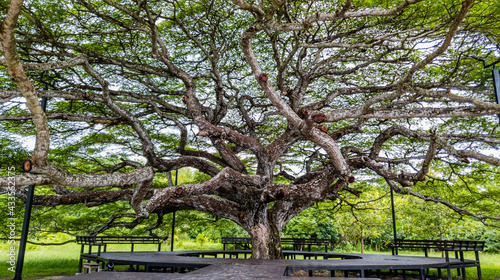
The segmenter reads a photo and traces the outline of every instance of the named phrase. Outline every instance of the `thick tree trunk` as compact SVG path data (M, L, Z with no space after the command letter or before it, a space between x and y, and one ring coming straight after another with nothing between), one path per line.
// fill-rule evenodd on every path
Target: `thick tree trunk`
M263 223L258 223L254 225L253 224L250 234L252 238L252 259L283 259L283 254L280 241L281 233L278 229L275 224L271 223L261 224Z
M246 229L252 237L252 259L284 259L281 244L281 229L273 218L270 219L266 203L266 205L260 205L256 211L255 211L248 228Z

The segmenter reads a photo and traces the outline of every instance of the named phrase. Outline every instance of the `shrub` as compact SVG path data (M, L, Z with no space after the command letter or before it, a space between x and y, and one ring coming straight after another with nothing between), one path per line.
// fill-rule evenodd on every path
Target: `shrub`
M201 233L196 236L196 241L199 245L203 246L205 243L206 242L206 238L203 233Z

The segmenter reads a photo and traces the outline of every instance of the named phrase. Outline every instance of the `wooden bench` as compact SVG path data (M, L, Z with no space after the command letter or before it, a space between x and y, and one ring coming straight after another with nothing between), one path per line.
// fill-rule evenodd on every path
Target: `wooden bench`
M392 244L393 254L397 254L397 248L410 249L423 249L426 257L428 254L427 250L432 249L442 251L453 251L457 252L472 251L478 252L484 250L484 241L462 240L412 240L396 239L393 246Z
M326 252L328 252L328 247L330 244L330 239L316 239L294 238L281 238L281 245L292 245L294 251L302 251L307 247L307 251L311 251L311 246L317 246L324 247ZM251 250L251 238L226 237L222 237L221 241L223 244L223 250L227 250L227 244L233 244L233 250L237 250L237 246L244 250Z
M446 262L450 262L449 252L455 252L455 258L461 260L459 261L464 262L464 251L474 251L475 255L477 271L479 280L482 280L479 257L479 252L484 250L485 241L465 240L412 240L396 239L392 248L392 255L398 255L398 249L423 249L425 253L425 257L428 257L428 250L432 249L442 251L445 253ZM465 267L459 268L457 268L458 276L463 275L465 280ZM451 279L450 272L450 267L448 267L448 279ZM439 268L438 273L441 278L441 272Z
M320 247L324 247L326 253L327 251L328 253L328 248L332 242L328 239L316 239L294 238L282 238L280 243L287 245L292 245L294 251L303 251L303 250L307 245L307 251L311 252L311 247L312 245Z
M76 243L81 245L81 251L80 255L79 268L78 272L81 273L82 269L83 259L83 255L85 250L85 246L88 246L88 254L90 255L92 252L92 247L98 247L97 256L100 256L101 252L101 247L103 248L103 252L106 252L108 244L130 244L131 246L130 252L134 252L134 244L157 244L158 251L160 251L163 240L158 237L147 237L129 236L125 237L111 236L76 236ZM90 259L87 257L88 261Z
M221 241L223 244L223 250L227 250L227 246L228 244L232 244L233 246L233 250L238 250L238 247L243 250L250 250L251 248L251 238L247 238L243 237L244 238L236 237L223 237L222 236Z

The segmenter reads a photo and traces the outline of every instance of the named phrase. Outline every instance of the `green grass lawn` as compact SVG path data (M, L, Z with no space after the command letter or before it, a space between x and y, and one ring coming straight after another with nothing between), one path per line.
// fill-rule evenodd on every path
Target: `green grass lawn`
M80 248L80 246L71 243L60 246L40 246L28 245L28 246L25 256L25 264L23 270L23 276L35 276L58 275L73 275L77 272ZM8 270L10 265L7 262L7 254L8 246L4 243L0 243L0 276L14 276L14 273Z
M36 279L42 276L65 275L73 275L77 272L80 248L79 245L73 243L60 246L42 246L28 245L23 272L25 279ZM484 280L500 280L500 255L481 253L480 256L482 272ZM196 250L222 250L222 244L218 243L206 243L202 246L194 241L181 241L175 247L175 251ZM13 277L15 274L8 270L9 264L7 263L8 257L8 247L6 243L0 243L0 277ZM118 245L112 244L108 246L108 251L130 251L130 245ZM147 250L152 251L156 251L156 245L134 245L134 251L143 251ZM467 275L468 279L477 279L476 268L467 268ZM400 255L418 255L423 256L423 252L416 252L402 251ZM474 253L465 253L466 259L474 259ZM169 250L171 245L162 245L162 250ZM366 253L372 253L389 254L389 252L374 252L370 251ZM432 253L431 256L440 257L441 253ZM456 269L451 273L456 277ZM437 271L430 271L437 276Z

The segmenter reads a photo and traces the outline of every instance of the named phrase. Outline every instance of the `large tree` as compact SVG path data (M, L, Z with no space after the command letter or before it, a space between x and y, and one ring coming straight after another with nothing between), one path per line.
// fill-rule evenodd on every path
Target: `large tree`
M470 55L495 60L494 38L498 38L500 5L498 1L450 0L338 0L313 1L291 0L195 0L191 1L129 0L25 1L1 1L2 13L1 39L4 71L1 91L3 138L13 140L36 134L36 145L30 159L33 164L32 173L0 177L0 185L7 192L9 180L16 179L15 195L22 199L27 197L23 185L51 185L53 192L35 196L35 204L48 206L83 203L90 207L117 201L129 201L134 213L115 213L96 233L115 226L134 227L154 214L162 216L175 210L199 210L234 221L251 234L253 258L281 258L280 233L290 219L316 202L326 199L337 200L342 192L358 193L352 182L381 178L397 192L444 204L461 214L471 216L487 225L499 226L498 210L488 208L498 202L496 181L477 189L466 184L470 195L476 200L451 200L425 193L436 182L452 183L469 173L483 179L498 179L500 133L497 118L500 108L494 101L493 86L488 74ZM159 177L186 166L209 175L205 182L177 186L157 183ZM48 97L47 113L42 110L39 97Z

